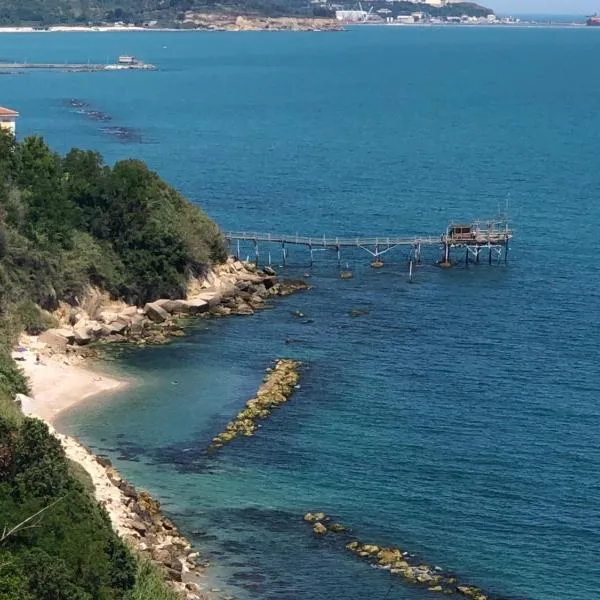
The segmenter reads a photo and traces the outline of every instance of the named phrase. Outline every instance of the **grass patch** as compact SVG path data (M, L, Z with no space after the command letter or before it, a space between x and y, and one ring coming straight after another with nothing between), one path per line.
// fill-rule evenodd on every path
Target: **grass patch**
M133 589L126 595L126 600L181 600L180 594L168 586L163 576L157 566L147 559L140 556L136 557L138 563L136 577L136 583Z

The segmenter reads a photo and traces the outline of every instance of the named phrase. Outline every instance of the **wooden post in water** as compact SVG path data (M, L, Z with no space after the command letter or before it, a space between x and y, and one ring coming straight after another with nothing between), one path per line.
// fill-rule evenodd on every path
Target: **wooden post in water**
M411 258L409 265L409 283L412 283L413 281L413 261Z
M287 253L286 251L285 242L282 242L282 258L283 266L287 265L286 264Z

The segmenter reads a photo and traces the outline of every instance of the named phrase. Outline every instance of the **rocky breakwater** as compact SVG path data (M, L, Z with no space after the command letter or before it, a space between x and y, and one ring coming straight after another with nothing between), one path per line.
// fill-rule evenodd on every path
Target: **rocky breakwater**
M272 368L267 369L267 374L255 397L248 401L245 406L227 426L225 431L214 437L209 447L209 452L213 452L240 436L252 436L259 426L259 421L267 418L272 411L288 401L299 383L301 362L290 359L278 359Z
M137 491L131 483L120 476L108 459L96 456L73 438L57 433L51 428L54 434L60 440L68 458L80 464L91 478L94 488L94 497L107 512L114 529L134 551L153 562L159 567L170 586L180 593L182 600L207 600L208 596L201 591L205 586L203 568L197 561L199 554L193 550L190 542L181 534L173 523L161 513L159 502L145 491Z
M127 516L120 532L129 546L156 564L163 571L165 578L174 588L183 593L186 600L198 600L205 597L199 593L201 589L201 579L196 560L198 553L193 551L191 544L178 530L174 524L160 512L160 502L144 491L138 492L130 482L123 478L109 465L106 470L108 479L121 491L122 503Z
M251 315L267 306L270 299L279 296L286 296L298 290L310 288L304 281L280 281L274 271L267 267L263 270L258 269L252 264L229 258L224 264L215 266L206 272L205 277L190 279L185 299L162 298L139 307L110 299L107 294L92 288L78 306L62 304L54 314L59 326L43 333L38 340L47 346L47 353L68 353L96 341L108 342L163 343L171 337L184 335L181 319L193 317L198 318L220 317L232 315Z
M321 537L331 534L340 534L345 544L345 549L365 561L384 570L388 571L391 575L401 577L405 582L424 587L431 592L440 593L446 595L455 595L474 600L503 600L499 596L488 594L478 587L460 582L455 574L443 571L440 567L430 565L398 547L381 546L356 539L350 536L347 529L342 524L332 522L331 518L325 512L307 513L304 517L304 521L310 524L314 535Z

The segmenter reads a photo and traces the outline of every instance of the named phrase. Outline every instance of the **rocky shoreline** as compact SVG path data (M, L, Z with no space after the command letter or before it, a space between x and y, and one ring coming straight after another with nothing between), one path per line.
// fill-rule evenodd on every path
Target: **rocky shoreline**
M90 353L82 348L94 342L109 343L133 342L139 345L164 343L170 338L184 335L184 320L190 318L210 318L234 315L250 315L267 307L269 299L279 296L286 296L298 290L311 288L304 281L280 281L273 270L268 267L260 271L254 264L229 258L224 264L215 266L206 273L205 277L190 280L185 299L163 298L147 304L142 308L119 301L113 301L105 294L92 288L78 306L62 304L52 316L60 326L45 331L38 338L41 354L89 355Z
M245 408L237 414L233 420L229 422L225 431L214 437L208 449L209 452L214 452L226 444L241 436L251 437L259 426L258 421L269 417L272 411L287 402L297 387L300 376L301 363L295 360L287 359L278 359L273 367L267 369L267 373L255 397L247 402Z
M184 335L184 326L190 318L216 318L233 315L250 315L268 306L269 299L310 288L304 281L280 281L271 268L260 270L252 264L229 258L225 263L208 270L204 277L190 280L185 299L161 299L147 304L142 308L111 300L107 295L93 288L77 306L63 304L49 317L58 321L58 327L47 330L37 337L22 336L22 347L13 354L15 360L22 360L21 351L27 350L26 354L35 353L35 362L28 366L35 379L45 373L52 377L70 377L77 368L73 364L95 353L98 343L133 343L137 345L163 343L172 337ZM108 459L95 455L74 439L59 433L48 423L51 431L61 442L68 458L82 466L92 479L96 499L106 510L116 531L135 552L155 563L164 574L165 580L187 600L209 600L203 585L202 565L198 564L198 553L193 551L191 544L161 512L159 502L144 491L139 492L113 468ZM269 385L259 395L262 400L258 404L262 415L290 396L297 382L299 362L294 361L278 361ZM47 397L47 382L36 402L38 411L26 411L51 420L38 409ZM68 372L47 371L60 362ZM15 399L20 403L28 402L30 409L35 399L23 397ZM270 398L270 405L262 404L264 398ZM40 356L52 359L47 363L40 360Z
M443 571L440 567L430 565L418 559L412 554L397 547L386 547L360 541L349 534L347 528L341 524L333 522L330 516L323 512L305 514L303 520L312 526L313 534L320 538L329 534L345 534L345 549L370 564L387 571L392 575L401 577L405 582L423 587L429 591L449 595L456 595L473 600L503 600L499 597L487 594L479 587L461 582L455 574Z
M130 482L122 478L105 457L97 456L73 438L60 434L50 428L53 433L60 441L68 458L82 466L90 477L93 483L96 500L107 511L114 529L134 552L155 563L160 569L169 585L181 594L183 600L209 600L204 590L205 584L202 571L203 565L198 562L199 554L192 549L192 544L182 535L174 524L160 512L160 503L145 491L138 492Z

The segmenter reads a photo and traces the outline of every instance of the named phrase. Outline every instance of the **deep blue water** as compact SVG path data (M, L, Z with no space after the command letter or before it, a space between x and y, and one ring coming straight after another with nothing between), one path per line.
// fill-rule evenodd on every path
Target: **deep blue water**
M119 367L142 380L124 395L74 409L60 426L111 457L124 474L159 496L184 531L202 530L197 546L212 555L214 583L243 599L382 599L424 599L430 594L404 585L352 558L333 542L314 540L300 517L308 510L328 510L367 541L399 545L503 597L537 600L598 598L600 424L598 295L600 78L596 77L600 31L585 29L432 29L365 28L338 34L53 34L0 36L0 58L101 61L129 51L162 67L159 72L90 74L36 73L0 78L0 103L20 110L19 134L40 133L61 151L75 145L98 149L110 160L139 156L227 228L323 235L441 233L449 220L489 215L508 201L516 234L508 264L441 270L424 265L409 286L404 253L392 253L381 272L368 269L368 255L346 255L356 278L341 282L332 257L320 253L311 272L314 290L280 301L274 309L250 317L200 323L186 338L165 347L125 352ZM207 459L205 446L256 389L269 362L279 356L298 357L305 362L301 391L256 434ZM135 128L142 143L123 143L63 104L69 98L83 99L113 117L111 125ZM293 251L292 275L306 271L307 252ZM289 313L299 308L314 321L305 325ZM365 307L370 314L352 319L348 310Z

